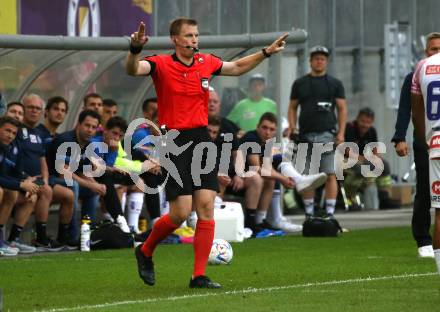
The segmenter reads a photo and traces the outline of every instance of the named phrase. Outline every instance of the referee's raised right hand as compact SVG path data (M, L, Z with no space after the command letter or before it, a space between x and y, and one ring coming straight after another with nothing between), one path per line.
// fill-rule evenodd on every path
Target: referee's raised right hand
M145 34L145 26L144 22L140 22L139 27L137 32L132 33L131 38L131 45L135 47L141 47L147 43L149 38Z

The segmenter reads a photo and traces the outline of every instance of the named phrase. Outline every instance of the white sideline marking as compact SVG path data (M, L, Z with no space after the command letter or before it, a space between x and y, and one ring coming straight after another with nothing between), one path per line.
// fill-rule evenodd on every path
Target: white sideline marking
M137 300L120 301L93 305L87 305L63 308L58 308L46 310L41 310L41 312L56 312L106 308L116 306L136 304L149 303L165 301L173 301L206 297L228 295L240 295L250 293L254 293L276 291L288 289L335 285L357 283L386 280L401 279L420 277L438 275L437 271L436 272L421 273L397 275L374 277L359 278L344 280L337 280L322 282L317 282L301 284L297 284L282 286L277 286L261 288L250 288L221 292L214 292L198 294L192 294L179 296L175 296Z

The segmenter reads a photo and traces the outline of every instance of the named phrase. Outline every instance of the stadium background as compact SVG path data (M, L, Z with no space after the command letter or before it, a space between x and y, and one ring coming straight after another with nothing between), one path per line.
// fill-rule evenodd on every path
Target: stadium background
M221 35L289 31L292 27L305 29L308 33L308 39L304 44L290 45L282 56L273 57L248 75L237 78L220 77L212 81L222 98L225 111L244 95L249 75L255 72L261 72L268 77L268 96L276 100L283 116L287 110L290 88L293 80L308 71L308 49L316 44L326 45L332 52L330 73L342 80L346 89L350 120L354 117L359 108L368 106L376 111L376 125L380 139L387 144L387 158L392 165L392 172L401 176L407 171L412 158L400 159L396 156L390 143L396 117L396 105L401 79L422 54L423 41L422 36L432 31L440 31L440 21L435 15L440 9L440 2L433 0L204 0L57 0L1 0L0 5L0 34L62 35L77 36L126 36L135 30L140 20L145 21L151 36L168 36L168 22L178 16L189 16L198 20L201 35ZM24 93L35 92L46 98L55 94L65 96L74 105L79 106L78 90L94 90L108 98L114 98L121 106L122 114L130 119L139 114L139 103L133 103L134 98L142 100L155 93L151 87L144 92L138 91L144 87L140 80L125 75L122 68L123 52L103 51L83 51L79 52L13 49L0 49L0 86L9 101L19 99ZM222 56L247 53L254 51L218 49L213 52ZM65 126L71 127L75 118L70 118ZM409 134L408 141L413 139Z

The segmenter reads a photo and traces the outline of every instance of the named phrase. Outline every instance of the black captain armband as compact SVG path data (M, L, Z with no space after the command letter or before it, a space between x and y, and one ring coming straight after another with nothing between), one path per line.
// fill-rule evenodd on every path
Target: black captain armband
M131 44L130 43L130 47L129 49L130 53L135 55L141 53L141 52L143 48L142 46L136 47Z
M267 58L271 56L271 54L267 53L266 48L264 48L260 51L262 51L263 55Z

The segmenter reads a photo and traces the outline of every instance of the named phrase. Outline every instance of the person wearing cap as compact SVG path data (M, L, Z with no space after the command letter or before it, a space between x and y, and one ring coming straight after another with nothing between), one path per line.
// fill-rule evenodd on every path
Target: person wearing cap
M334 213L338 189L334 165L334 148L344 140L347 112L344 88L341 81L327 74L327 67L330 54L327 48L323 46L315 46L310 51L310 73L294 81L292 87L288 112L289 126L289 135L297 134L300 142L310 143L305 161L305 174L310 174L310 168L316 168L320 171L329 175L325 186L325 206L327 215L332 218ZM333 143L333 150L322 153L319 164L311 164L312 154L311 143ZM314 190L303 193L306 217L314 215ZM298 117L298 107L302 108ZM296 127L299 120L299 128Z
M256 73L251 76L249 80L249 84L248 88L249 92L248 97L238 102L227 116L227 118L239 126L240 129L245 132L251 131L256 129L259 120L264 113L269 112L276 114L276 103L272 100L263 96L266 87L265 78L262 74Z

